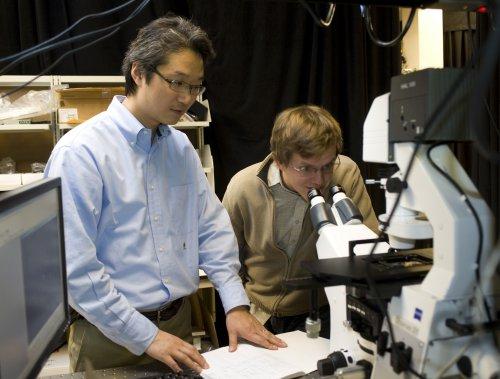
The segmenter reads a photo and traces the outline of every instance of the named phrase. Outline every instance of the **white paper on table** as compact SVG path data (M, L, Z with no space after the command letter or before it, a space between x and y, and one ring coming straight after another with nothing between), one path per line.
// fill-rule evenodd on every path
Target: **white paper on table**
M277 335L288 344L288 348L281 348L277 350L270 350L244 343L240 343L237 350L232 353L228 353L228 347L220 348L203 354L211 368L202 371L201 375L207 379L226 379L234 377L242 378L265 379L290 378L303 375L315 370L317 361L327 356L329 352L329 340L322 338L310 339L304 332L296 331Z

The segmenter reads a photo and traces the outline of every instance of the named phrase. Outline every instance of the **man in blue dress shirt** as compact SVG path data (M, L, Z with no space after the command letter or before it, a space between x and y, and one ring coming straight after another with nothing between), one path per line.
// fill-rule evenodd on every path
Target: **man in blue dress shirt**
M62 180L68 284L70 304L82 317L70 327L69 351L72 370L96 369L143 363L156 358L179 372L181 364L198 371L208 367L206 361L188 341L190 337L190 308L186 297L198 290L198 267L205 271L219 293L225 310L231 351L236 349L238 336L270 349L287 346L282 341L266 330L248 311L249 302L239 277L238 247L227 213L209 186L197 154L185 134L168 126L176 123L203 90L204 63L215 54L210 41L204 31L181 17L169 16L154 21L142 29L130 45L122 66L126 81L126 96L116 96L107 110L84 123L64 136L55 147L46 168L46 177L60 176Z

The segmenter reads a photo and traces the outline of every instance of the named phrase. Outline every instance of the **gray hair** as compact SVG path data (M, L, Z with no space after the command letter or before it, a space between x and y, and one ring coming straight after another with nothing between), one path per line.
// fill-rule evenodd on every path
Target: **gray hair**
M132 64L136 62L141 73L145 75L146 83L149 83L152 74L158 65L167 64L169 55L185 49L188 49L200 55L204 63L216 56L211 42L206 32L188 20L182 17L173 15L169 15L157 19L140 29L137 36L130 44L122 64L122 72L125 77L125 91L127 95L135 93L137 87L131 75Z

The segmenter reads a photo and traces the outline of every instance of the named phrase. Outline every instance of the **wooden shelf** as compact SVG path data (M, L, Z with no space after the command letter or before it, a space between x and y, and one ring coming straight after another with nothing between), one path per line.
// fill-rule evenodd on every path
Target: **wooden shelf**
M185 129L189 129L204 128L209 126L210 121L195 121L197 122L191 121L183 121L181 122L176 123L178 124L172 125L172 126L177 129L181 130Z
M111 84L113 85L125 83L125 78L122 76L91 76L69 75L61 75L57 76L58 84L74 83L89 84L93 83L98 84Z
M0 125L7 124L12 124L12 121L27 119L31 119L36 117L45 116L49 116L46 118L50 118L52 113L51 111L33 111L35 112L21 113L14 115L16 116L0 119ZM39 121L45 121L44 117ZM35 109L37 108L35 107L31 107ZM5 117L5 112L4 115Z
M0 133L8 133L29 132L50 131L50 124L0 124Z
M21 187L21 186L43 179L43 173L15 173L11 174L0 174L0 191L6 191Z
M1 77L0 86L4 86L8 85L9 87L13 87L22 85L27 82L35 76L11 75L2 75ZM28 85L27 87L50 87L52 83L53 76L41 76Z

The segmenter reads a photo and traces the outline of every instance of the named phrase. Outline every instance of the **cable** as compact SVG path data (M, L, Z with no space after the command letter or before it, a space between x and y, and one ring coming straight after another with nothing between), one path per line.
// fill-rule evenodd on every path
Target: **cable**
M494 253L489 255L487 262L483 265L484 267L483 278L490 279L490 282L487 283L487 290L493 291L494 286L493 278L500 275L500 241L497 241L497 245L494 249ZM483 285L486 287L486 284Z
M367 31L370 38L377 46L385 47L389 47L393 46L402 40L410 28L416 13L416 8L412 8L408 19L400 34L393 39L389 41L380 41L375 34L370 14L369 7L365 5L360 5L361 15L364 20Z
M0 99L9 96L14 93L27 86L35 80L46 73L52 68L56 66L60 61L70 54L81 50L105 39L115 34L121 27L124 23L128 21L134 17L143 10L146 5L151 1L149 0L144 0L126 19L114 25L116 27L111 32L99 38L77 48L72 49L65 53L49 66L36 76L31 79L27 82L7 92L0 96ZM100 30L109 29L109 27Z
M485 296L482 290L481 276L480 269L481 256L482 252L482 229L480 228L480 246L476 260L477 268L476 266L477 291L481 297L481 299L485 308L487 317L489 322L492 322L492 318L488 304ZM467 12L467 20L468 32L467 34L469 37L472 48L474 55L477 50L476 42L472 34L472 29L470 16L470 12ZM500 137L500 132L497 124L491 112L491 110L484 95L482 97L482 101L489 116L490 122L492 123L496 132ZM492 334L495 345L498 347L498 342L494 331ZM468 204L471 210L476 217L477 215L469 202ZM480 219L475 217L476 222L480 226ZM481 146L481 142L478 138L475 142ZM432 165L434 166L433 162L429 155L429 159ZM491 14L491 19L493 22L494 19ZM500 11L500 6L499 8L496 12ZM485 147L481 147L485 150L487 150Z
M0 70L0 75L1 75L15 67L18 63L23 61L33 56L41 53L55 48L59 46L84 39L91 36L105 32L121 25L129 21L143 9L151 0L143 0L143 2L125 19L112 25L89 32L84 33L76 36L65 39L47 46L42 47L38 48L27 54L21 56Z
M484 97L483 98L483 102L490 119L490 121L493 125L493 127L498 136L499 138L500 136L500 130L496 121L495 120L490 108L489 105Z
M482 99L487 113L490 120L491 124L493 124L493 128L500 138L500 130L498 129L498 125L491 111L490 107L486 98L483 93ZM467 12L467 26L469 41L472 47L474 55L477 50L476 40L473 36L472 31L472 26L470 16L470 12ZM493 14L491 13L489 14L492 24L494 21ZM489 150L485 147L483 147L484 150ZM494 25L492 25L493 30L495 30ZM481 141L476 142L481 144Z
M67 44L71 42L77 41L112 29L115 27L120 26L124 23L127 22L143 9L147 4L151 0L143 0L143 2L125 19L119 22L106 27L65 39L61 41L51 44L47 46L38 48L27 54L25 54L15 60L0 70L0 75L13 68L16 64L25 60L33 56L52 49L59 46Z
M465 192L460 187L453 179L450 175L440 168L433 160L431 156L431 151L436 147L447 144L447 142L437 142L428 149L426 155L430 163L457 191L467 207L468 207L472 214L478 229L478 250L476 254L476 267L475 272L477 285L479 286L479 290L481 294L481 298L485 309L487 318L490 323L493 321L488 304L487 303L486 298L482 292L480 274L482 250L483 250L484 236L481 222L476 210L473 206ZM498 346L498 342L496 338L494 331L492 334L495 345Z
M430 128L441 114L444 113L445 106L449 106L455 92L469 73L470 68L479 56L478 54L473 54L472 58L467 64L464 69L451 85L446 94L441 100L439 104L434 109L431 115L425 124L423 133L417 141L405 171L403 182L407 181L418 151L424 140ZM369 287L376 295L375 299L378 307L386 319L392 345L395 346L395 341L394 331L388 310L382 304L376 283L373 279L369 263L370 259L366 259L366 274ZM386 231L401 200L402 191L399 193L386 221L382 225L379 236ZM481 51L483 55L489 54L488 46L499 37L495 35L500 33L495 33L489 37L485 47L483 47ZM369 256L372 256L376 249L377 243L372 246ZM481 72L483 77L486 77L485 81L489 80L489 73ZM409 368L410 372L419 375L410 366ZM500 11L500 2L498 7Z
M482 100L486 91L490 84L490 79L496 67L497 59L500 52L500 2L497 2L497 6L495 10L495 17L493 18L496 22L491 37L487 40L483 49L488 52L481 61L479 71L482 75L479 76L475 90L471 97L470 105L470 109L480 109ZM493 151L486 147L486 145L481 135L477 132L475 128L471 128L471 132L475 142L475 145L479 153L486 159L498 164L500 163L500 153ZM469 116L468 125L472 125L478 123L475 119L476 114L473 112L469 112ZM482 114L478 112L479 124L481 124Z
M54 62L37 75L28 81L1 96L0 99L4 97L8 96L23 88L24 88L54 67L61 62L64 58L70 54L84 49L99 42L108 38L117 32L121 27L117 27L107 34L98 38L98 39L92 41L86 44L68 51L62 55Z
M453 96L469 72L464 69L451 85L448 91L438 104L425 124L424 131L421 136L417 141L403 178L403 182L407 182L412 167L418 151L426 135L429 131L431 126L441 117L447 112L450 105L451 100L456 101ZM366 265L367 281L370 289L375 293L375 300L377 305L387 321L387 324L392 345L396 346L393 327L387 309L383 305L377 286L372 276L371 267L369 264L370 259L366 259ZM386 221L382 225L379 236L387 230L401 199L402 191L397 195L393 208L392 208ZM418 377L424 377L419 374L412 368L408 366L408 370ZM375 242L369 254L369 258L373 255L377 245ZM398 354L400 353L396 348L394 351Z
M498 12L496 16L494 16L493 12L490 12L489 15L490 21L492 26L492 30L495 31L496 31L495 22L495 17L500 17L500 15L498 15ZM489 1L493 4L494 6L494 2L493 1Z
M336 4L331 2L329 3L329 7L326 18L323 20L324 19L319 19L318 17L311 8L308 3L304 0L299 0L300 4L309 12L313 19L316 24L321 27L326 28L330 26L334 16L336 8Z
M126 7L131 4L138 0L130 0L123 4L109 10L97 13L86 15L78 20L73 24L55 36L36 45L9 56L0 58L0 63L3 62L9 61L30 52L51 42L55 40L74 29L77 26L84 21L88 19L98 18L112 14Z
M480 221L470 202L467 203L473 214L480 231L479 235L480 239L479 243L480 245L476 261L476 269L477 291L481 297L486 313L487 318L490 323L492 322L492 316L485 296L482 290L481 275L480 269L481 265L482 245L482 237L483 239L482 229L480 226ZM497 124L492 114L491 110L483 93L482 97L482 101L489 116L490 122L492 123L496 132L500 137L500 132ZM475 53L477 49L476 42L472 34L472 29L470 16L470 12L467 12L467 16L468 34L473 51ZM483 146L479 137L478 137L475 142L484 150L489 150ZM492 336L497 349L499 345L494 330ZM429 154L429 160L434 167L434 163ZM494 21L492 14L490 14L491 18L490 20ZM497 13L500 12L500 5L497 10ZM461 195L466 197L462 190ZM493 26L493 31L497 30Z
M458 361L467 350L470 346L472 343L472 339L469 339L469 340L459 352L446 364L439 370L435 377L438 379L443 377L444 374Z
M499 137L500 137L500 130L496 121L492 113L488 103L485 96L482 97L484 105L484 106L488 114L490 121L493 125L493 128ZM471 12L467 12L467 24L468 30L467 34L469 39L472 46L472 51L476 51L477 50L477 46L476 41L473 35L473 31L471 23L471 18L470 16ZM490 13L490 19L493 23L494 20Z
M478 267L476 267L476 278L479 283L480 276L479 271L479 265L480 263L484 236L482 226L477 212L473 206L469 199L465 193L460 187L453 179L453 178L438 166L433 160L431 155L431 151L437 147L442 145L446 145L449 143L446 141L443 141L432 144L426 153L427 158L432 166L436 170L455 188L466 205L470 210L473 215L475 221L478 228L479 239L478 244L478 249L476 259L476 264Z
M379 309L387 321L388 331L389 329L389 335L391 339L391 344L394 348L391 350L391 354L399 355L399 350L395 348L396 345L396 341L394 337L394 330L392 324L390 320L388 311L382 302L381 297L376 284L371 275L371 269L369 265L369 259L366 260L367 276L367 280L369 288L372 289L375 294L374 298ZM418 378L426 379L425 375L420 374L414 369L410 365L409 361L407 369L414 375ZM372 252L370 252L369 257L373 254L374 249L372 247ZM379 243L377 242L373 245L375 246Z

